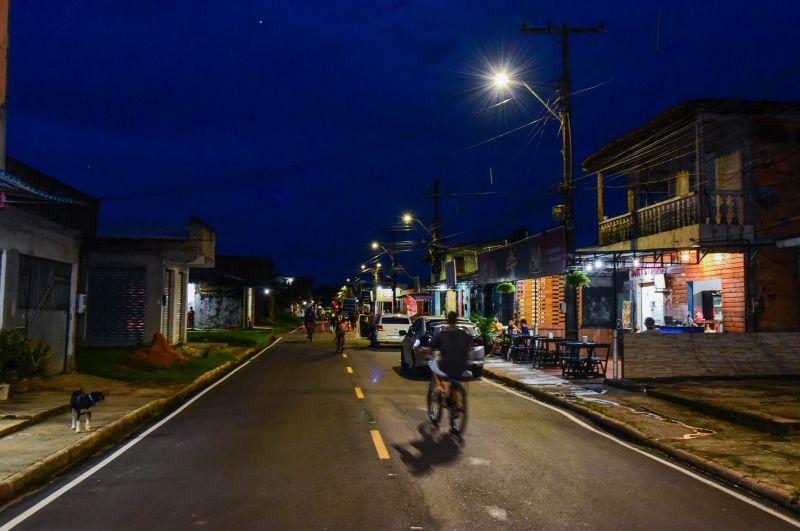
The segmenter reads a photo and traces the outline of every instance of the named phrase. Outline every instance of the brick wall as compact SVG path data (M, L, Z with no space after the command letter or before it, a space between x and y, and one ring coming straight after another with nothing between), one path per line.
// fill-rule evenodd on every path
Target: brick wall
M800 376L800 333L747 333L743 334L629 334L624 336L624 376L631 379L648 378L692 377Z

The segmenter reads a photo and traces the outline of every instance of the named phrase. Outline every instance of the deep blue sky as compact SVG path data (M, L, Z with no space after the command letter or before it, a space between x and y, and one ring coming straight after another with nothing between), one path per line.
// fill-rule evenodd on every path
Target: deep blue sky
M573 98L576 174L581 160L611 140L680 101L695 98L740 98L800 100L800 45L796 33L800 1L520 1L498 2L393 0L381 2L277 2L237 0L15 1L12 7L8 153L102 200L101 222L105 233L137 225L156 227L182 225L194 214L217 229L218 253L272 256L281 272L314 275L319 283L339 283L369 257L368 243L407 209L431 222L431 180L441 178L444 192L494 192L498 194L443 199L443 235L458 233L451 244L504 236L520 224L537 231L551 226L549 186L561 177L559 129L552 120L542 128L529 127L476 147L471 147L541 116L541 107L528 95L518 91L511 102L491 111L479 112L502 98L488 90L481 76L495 64L507 63L550 99L560 73L560 48L555 37L521 35L520 23L594 26L603 19L609 33L573 37L571 46L573 91L602 84ZM583 190L578 195L579 244L593 244L596 229L595 192ZM424 272L418 256L404 255L399 259L413 271ZM656 21L660 12L660 50L656 49Z

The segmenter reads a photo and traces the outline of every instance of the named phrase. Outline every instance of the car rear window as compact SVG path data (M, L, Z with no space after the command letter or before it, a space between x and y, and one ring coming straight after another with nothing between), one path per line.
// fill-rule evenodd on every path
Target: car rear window
M472 336L478 335L476 328L474 325L467 324L457 323L457 327L468 332ZM440 331L446 324L437 324L432 327L433 336Z
M398 317L384 317L380 320L382 324L393 324L406 325L406 326L410 324L410 319L406 318Z

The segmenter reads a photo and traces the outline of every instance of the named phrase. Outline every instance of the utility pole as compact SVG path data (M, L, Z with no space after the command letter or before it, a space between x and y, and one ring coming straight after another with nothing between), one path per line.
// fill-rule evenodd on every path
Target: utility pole
M396 250L396 231L391 231L392 238L391 253L391 262L392 284L392 313L396 313L396 291L397 287L396 280L396 262L395 258Z
M568 263L571 255L575 253L576 248L575 237L575 217L573 195L573 145L571 125L571 85L569 65L569 36L574 33L607 33L603 21L595 28L570 28L565 22L559 27L555 27L549 21L546 28L532 28L523 23L522 33L529 34L560 34L562 50L562 73L560 87L563 168L562 191L564 199L563 221L565 230L565 239ZM566 337L572 339L577 338L578 332L577 289L566 289L565 295L567 308L566 317Z
M430 252L431 264L431 269L433 276L433 281L438 282L441 272L442 267L439 252L439 247L441 223L439 206L440 190L440 179L435 179L433 185L433 220L430 228L431 236Z

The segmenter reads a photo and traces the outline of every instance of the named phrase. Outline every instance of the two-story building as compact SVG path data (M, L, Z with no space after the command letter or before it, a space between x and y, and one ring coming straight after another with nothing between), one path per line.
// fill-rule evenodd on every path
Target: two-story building
M583 169L597 178L599 246L581 250L587 266L598 276L608 276L610 269L629 272L627 281L613 282L613 315L626 329L641 329L646 318L651 316L664 331L744 332L749 331L797 331L800 327L798 259L792 243L800 220L800 105L780 102L694 100L675 106L583 160Z

